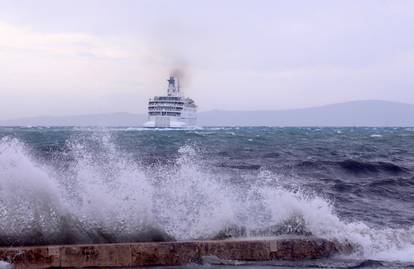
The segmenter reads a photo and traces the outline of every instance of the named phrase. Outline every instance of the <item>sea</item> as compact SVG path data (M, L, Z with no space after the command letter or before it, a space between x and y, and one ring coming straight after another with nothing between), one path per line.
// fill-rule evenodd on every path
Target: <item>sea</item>
M295 262L254 262L228 261L218 264L189 264L187 268L230 268L235 266L253 268L414 268L414 128L286 128L264 127L225 127L176 130L171 129L58 127L0 127L0 246L88 243L128 242L230 238L269 237L287 234L310 235L352 244L355 251L348 255L342 254L327 259Z

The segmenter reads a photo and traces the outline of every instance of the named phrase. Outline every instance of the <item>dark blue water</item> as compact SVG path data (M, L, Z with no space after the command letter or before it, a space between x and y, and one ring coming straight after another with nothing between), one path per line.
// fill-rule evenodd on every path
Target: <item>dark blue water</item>
M151 130L128 128L84 129L76 128L10 128L0 128L0 241L1 245L142 241L214 238L221 234L234 237L269 236L288 233L301 234L312 234L330 239L347 240L358 246L358 252L348 259L359 261L369 259L391 262L398 267L397 261L404 263L414 262L414 129L406 128L208 128L192 130Z

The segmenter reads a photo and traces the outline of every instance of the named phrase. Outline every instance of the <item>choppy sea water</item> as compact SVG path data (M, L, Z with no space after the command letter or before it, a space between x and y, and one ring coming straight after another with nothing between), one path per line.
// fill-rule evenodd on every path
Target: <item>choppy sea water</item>
M189 130L154 130L135 128L51 128L37 127L29 128L1 127L0 132L0 245L7 246L14 245L148 241L206 239L229 237L263 237L282 234L308 234L352 243L357 251L353 255L336 257L327 260L296 263L244 263L245 268L272 266L283 268L331 267L342 268L391 268L414 267L414 129L403 128L204 128Z

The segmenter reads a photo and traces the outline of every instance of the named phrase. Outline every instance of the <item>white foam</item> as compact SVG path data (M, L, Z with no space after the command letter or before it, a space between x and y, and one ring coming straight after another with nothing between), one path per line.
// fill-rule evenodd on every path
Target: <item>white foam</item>
M380 134L373 134L371 135L370 136L370 137L375 138L380 138L384 137Z
M9 263L4 261L0 261L0 269L11 269L12 267L13 266Z

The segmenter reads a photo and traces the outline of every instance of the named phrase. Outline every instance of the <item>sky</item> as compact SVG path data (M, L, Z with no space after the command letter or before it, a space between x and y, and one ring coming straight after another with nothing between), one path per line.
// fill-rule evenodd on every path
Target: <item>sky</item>
M216 109L225 110L249 110L302 108L346 101L371 99L414 103L414 1L384 0L309 1L255 0L248 1L184 0L31 0L0 0L0 120L31 116L50 115L54 116L118 112L145 113L148 97L165 93L169 74L178 68L183 75L182 84L184 93L195 100L201 111Z

